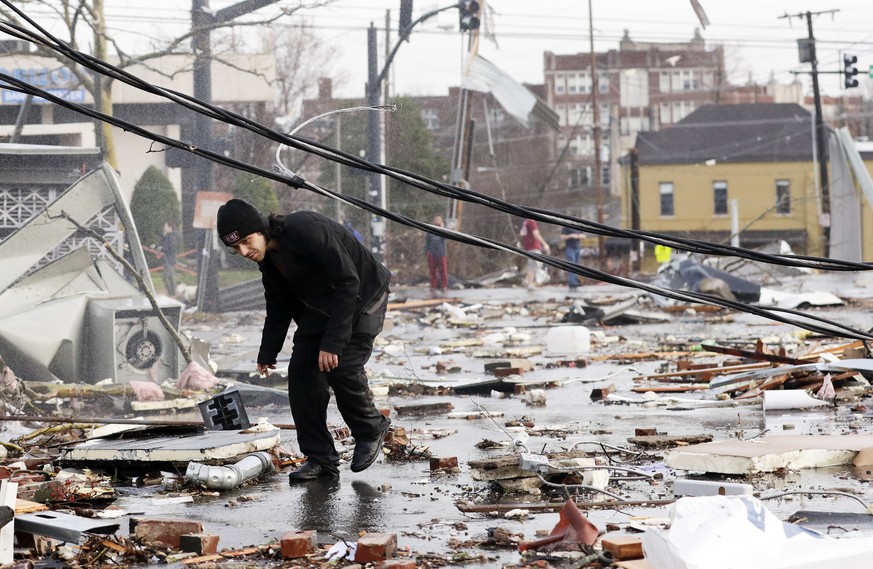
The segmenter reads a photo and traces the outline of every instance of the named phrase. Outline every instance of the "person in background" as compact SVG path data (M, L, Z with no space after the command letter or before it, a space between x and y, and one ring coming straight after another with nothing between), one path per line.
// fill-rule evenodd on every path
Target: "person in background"
M424 248L428 264L430 289L432 294L439 294L445 291L448 287L447 259L445 238L436 234L427 233L425 239L425 246ZM433 225L440 227L444 227L443 219L439 214L433 217Z
M540 233L537 222L532 219L525 219L520 230L521 244L523 250L533 252L543 252L550 255L550 247ZM528 288L532 288L536 286L536 274L540 264L538 261L528 258L525 275L525 284Z
M356 229L348 219L344 218L342 220L342 224L348 231L352 233L352 234L359 243L363 243L363 237L360 232Z
M320 213L300 210L287 215L264 215L248 202L232 198L217 211L217 229L222 242L234 252L258 264L265 292L266 313L256 370L265 377L274 369L292 320L297 324L288 371L288 393L299 449L308 459L301 467L289 474L291 484L338 476L340 459L327 423L327 409L332 389L339 412L356 442L350 468L354 473L369 468L380 454L391 423L374 405L364 367L371 355L375 338L381 332L388 303L390 273L346 228Z
M584 238L584 234L575 229L567 227L562 228L561 238L564 242L565 246L565 257L567 261L574 264L578 264L581 256L581 239ZM578 275L568 271L568 287L571 292L575 291L580 284Z
M163 235L162 240L158 248L159 256L162 260L163 264L163 269L162 278L165 289L168 296L175 297L176 293L176 289L175 268L179 242L173 222L169 221L163 225Z

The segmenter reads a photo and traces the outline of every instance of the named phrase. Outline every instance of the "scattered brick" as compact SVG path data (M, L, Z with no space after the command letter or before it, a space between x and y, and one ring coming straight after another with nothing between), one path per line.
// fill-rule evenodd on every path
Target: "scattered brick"
M132 518L130 523L133 536L143 542L162 544L176 549L180 548L180 536L187 534L198 534L203 533L203 522L182 519Z
M395 554L397 547L397 536L393 533L368 533L358 539L354 561L358 563L366 563L386 560L390 558Z
M317 532L312 530L307 531L289 532L284 535L280 540L282 557L286 559L291 559L304 557L315 552L318 548L317 539Z
M432 472L437 470L452 471L457 471L459 468L458 457L446 457L442 458L436 457L430 457L430 469Z
M618 536L602 539L601 544L604 550L609 551L617 560L636 559L643 557L643 552L641 538L633 536Z
M220 536L212 534L186 534L179 537L179 548L184 552L192 552L198 555L207 555L216 554Z
M590 396L591 400L596 401L604 399L610 394L616 390L614 383L606 387L592 389Z

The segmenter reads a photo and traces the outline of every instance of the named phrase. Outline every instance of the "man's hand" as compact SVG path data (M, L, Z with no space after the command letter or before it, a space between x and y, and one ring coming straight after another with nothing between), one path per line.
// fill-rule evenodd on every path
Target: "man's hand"
M269 370L276 368L275 364L260 364L260 362L257 366L257 370L259 374L263 377L267 377L269 374Z
M318 358L319 370L326 373L337 367L338 367L338 355L323 351L320 351Z

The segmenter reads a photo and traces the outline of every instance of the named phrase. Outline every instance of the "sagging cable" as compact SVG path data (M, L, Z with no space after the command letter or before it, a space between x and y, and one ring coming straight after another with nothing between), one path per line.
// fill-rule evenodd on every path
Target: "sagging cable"
M10 89L27 94L33 94L90 117L98 119L151 140L190 152L223 165L254 174L299 188L304 188L327 197L341 200L346 203L401 224L467 244L507 252L532 259L556 268L600 281L641 290L684 302L703 303L726 307L795 326L825 335L832 335L861 340L873 340L873 334L821 318L788 309L773 308L767 309L701 293L662 288L540 254L494 240L462 233L430 225L384 209L353 196L341 195L306 181L298 176L290 177L280 173L270 171L152 132L133 124L65 100L1 72L0 80L5 81ZM799 316L802 320L784 317L773 312L791 313Z
M734 256L772 264L839 271L859 271L873 269L873 264L861 263L801 255L773 255L731 246L643 231L621 229L538 208L524 208L483 194L434 181L416 174L387 166L375 164L320 143L287 136L249 119L181 93L157 87L107 63L71 49L14 7L9 0L0 0L20 15L42 33L42 37L9 23L0 24L0 28L15 36L57 51L88 68L140 89L169 99L192 110L228 124L249 130L264 137L348 166L388 176L434 194L484 206L521 217L526 217L600 235L642 240L694 253L724 256Z

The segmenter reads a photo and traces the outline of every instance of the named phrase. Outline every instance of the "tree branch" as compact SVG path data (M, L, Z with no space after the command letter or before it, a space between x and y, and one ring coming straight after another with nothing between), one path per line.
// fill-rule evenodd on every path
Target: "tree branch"
M146 285L143 277L130 262L117 252L103 235L92 229L81 224L64 211L60 211L60 217L69 221L80 230L84 231L100 242L108 253L125 267L135 279L141 292L146 296L161 322L173 339L183 356L187 364L191 364L193 360L190 351L184 343L176 330L165 316L156 299ZM46 214L51 219L55 219L59 216L51 216L46 210Z

